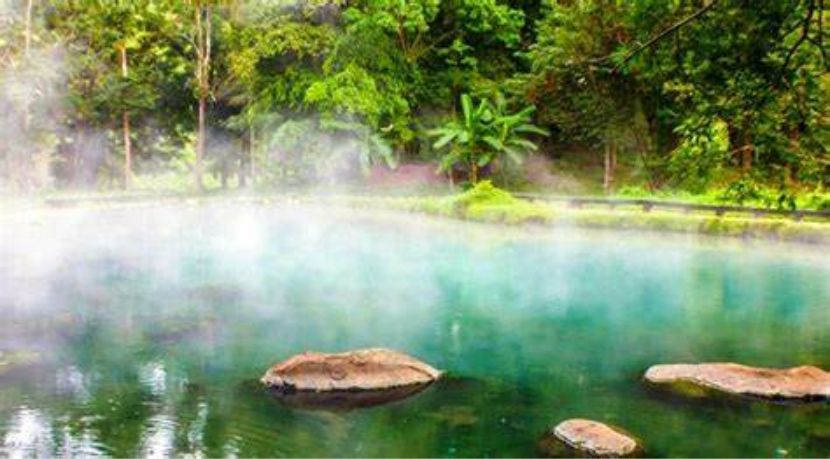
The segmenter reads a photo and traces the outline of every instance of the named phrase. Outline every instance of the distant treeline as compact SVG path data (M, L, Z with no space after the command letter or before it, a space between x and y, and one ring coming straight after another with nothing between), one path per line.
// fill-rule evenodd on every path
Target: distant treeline
M605 162L605 188L612 189L618 160L635 166L634 184L650 189L670 188L698 192L722 186L739 199L760 189L823 191L830 181L830 81L824 0L546 0L212 0L13 0L0 6L0 131L0 186L9 192L59 187L128 187L145 175L176 174L195 186L303 184L353 178L374 165L430 160L456 179L472 181L511 167L538 145L540 154L555 156L568 144Z

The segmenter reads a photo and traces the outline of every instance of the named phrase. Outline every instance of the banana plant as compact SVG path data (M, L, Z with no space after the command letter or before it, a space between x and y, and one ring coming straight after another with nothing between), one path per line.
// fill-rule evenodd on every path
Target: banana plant
M532 134L547 136L547 131L532 124L531 119L535 108L531 106L511 114L504 97L498 97L495 102L484 98L475 103L469 94L462 94L461 99L461 115L428 133L437 139L433 146L437 150L448 149L441 162L441 171L448 171L459 165L463 166L466 170L469 182L476 184L479 178L480 170L499 158L506 158L518 164L522 162L525 153L537 150L537 145L526 137Z

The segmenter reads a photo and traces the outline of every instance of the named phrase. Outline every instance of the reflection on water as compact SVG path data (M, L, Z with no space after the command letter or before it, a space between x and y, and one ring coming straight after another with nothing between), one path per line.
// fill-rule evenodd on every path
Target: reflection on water
M88 385L87 378L74 364L66 367L60 368L56 371L56 388L59 393L68 395L73 397L81 404L86 403L90 400L91 395L87 387Z
M32 455L41 456L50 456L54 448L51 430L51 421L41 412L22 406L13 415L12 420L4 438L4 449L13 457L24 457Z
M161 413L152 416L146 424L141 450L140 456L145 457L170 457L174 451L174 445L176 426L175 418L170 414Z
M533 456L540 432L563 419L579 415L621 425L645 439L650 456L827 456L830 452L830 414L826 404L787 407L754 402L696 402L650 393L638 381L644 369L655 362L734 360L754 365L781 366L808 364L830 367L830 263L813 249L675 239L651 239L627 233L578 235L556 232L493 231L484 226L369 217L305 209L217 206L194 208L55 212L47 226L8 217L0 227L0 347L0 455L17 457L66 455L151 456ZM264 392L256 380L274 362L304 350L338 351L369 346L395 347L448 371L448 378L409 398L375 408L333 412L299 409Z

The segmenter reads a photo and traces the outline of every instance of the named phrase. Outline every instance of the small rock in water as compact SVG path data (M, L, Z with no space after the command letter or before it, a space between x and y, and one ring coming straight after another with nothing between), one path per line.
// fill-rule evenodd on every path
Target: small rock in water
M633 457L640 454L641 448L638 441L621 429L595 421L583 419L572 419L563 422L558 425L544 437L540 445L541 452L548 457Z
M278 390L289 404L314 408L352 408L376 405L404 398L419 391L440 377L441 372L423 362L400 352L379 348L374 348L336 354L329 354L309 352L295 356L270 368L260 380L270 388Z
M814 401L830 399L830 374L814 366L804 366L788 369L774 369L753 367L732 363L706 363L702 364L680 364L651 366L645 373L644 379L653 384L679 387L685 384L702 389L710 389L734 395L747 396L780 401Z

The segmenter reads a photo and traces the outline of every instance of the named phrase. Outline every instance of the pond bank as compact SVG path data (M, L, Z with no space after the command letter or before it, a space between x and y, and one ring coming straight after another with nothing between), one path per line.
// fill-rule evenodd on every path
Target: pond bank
M22 210L88 207L142 207L161 203L191 205L213 202L264 204L283 202L329 205L366 210L400 211L463 220L515 226L557 227L573 229L592 229L638 231L777 241L817 244L830 244L830 222L807 218L799 221L783 216L757 216L736 214L716 215L710 212L686 212L656 209L646 212L640 206L594 207L588 206L577 208L569 206L566 201L550 202L522 199L494 187L485 186L456 195L400 196L381 196L346 194L266 194L262 193L199 195L170 194L156 195L140 194L61 196L5 200L0 205L0 216Z
M707 212L680 212L668 210L658 210L644 211L640 206L621 206L614 208L589 207L575 208L568 206L566 201L549 202L517 198L484 182L475 188L459 195L439 197L428 196L379 198L375 197L352 197L342 198L349 204L367 208L380 207L476 221L517 225L524 224L539 224L563 227L664 232L750 239L761 239L814 244L830 244L830 222L807 219L799 221L783 216L717 215Z

